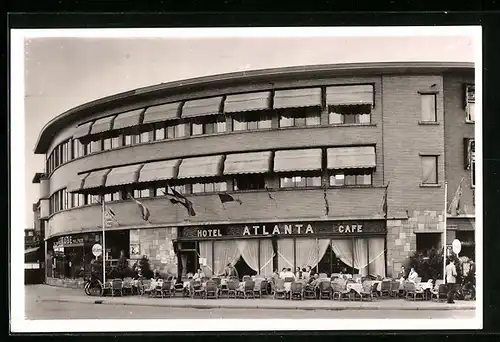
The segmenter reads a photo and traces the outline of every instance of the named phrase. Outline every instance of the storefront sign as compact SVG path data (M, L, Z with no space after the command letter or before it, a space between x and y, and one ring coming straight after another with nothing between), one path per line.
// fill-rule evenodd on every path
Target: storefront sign
M346 221L344 222L326 222L282 223L225 226L207 227L184 227L181 231L181 237L188 238L209 239L211 238L247 236L269 236L273 235L282 236L303 236L326 235L364 235L376 233L386 233L385 221Z
M102 256L102 246L99 244L94 244L92 248L92 252L94 256L99 257L101 254Z
M76 237L69 235L67 236L63 236L59 237L55 242L54 240L54 248L63 247L70 247L83 246L84 244L84 237L82 236Z

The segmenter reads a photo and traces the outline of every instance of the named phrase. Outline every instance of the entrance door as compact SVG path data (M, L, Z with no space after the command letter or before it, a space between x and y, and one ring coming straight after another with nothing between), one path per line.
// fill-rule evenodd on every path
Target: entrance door
M181 272L182 276L186 276L189 273L193 274L196 273L197 269L197 261L198 263L196 250L181 250L180 253L180 258Z

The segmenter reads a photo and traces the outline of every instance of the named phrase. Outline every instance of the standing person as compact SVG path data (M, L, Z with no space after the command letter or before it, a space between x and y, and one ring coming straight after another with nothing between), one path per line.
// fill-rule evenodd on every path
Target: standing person
M281 272L279 274L280 278L283 279L284 279L284 275L286 271L286 268L282 268Z
M296 273L295 275L296 279L302 279L303 275L302 273L302 269L299 267L296 268Z
M447 302L448 303L455 303L454 300L456 288L456 281L457 273L456 268L451 258L448 259L448 264L445 269L446 273L446 281L448 289Z

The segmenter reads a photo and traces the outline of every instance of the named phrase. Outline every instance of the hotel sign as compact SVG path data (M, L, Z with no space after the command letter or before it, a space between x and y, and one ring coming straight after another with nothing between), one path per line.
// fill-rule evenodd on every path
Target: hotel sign
M217 226L209 227L205 226L195 227L186 227L181 229L181 237L188 238L207 239L214 238L246 236L270 236L274 235L281 236L304 236L327 235L345 236L354 235L365 235L377 233L386 233L385 221L347 221L343 222L339 221L336 222L320 222L288 223L254 224L227 226Z

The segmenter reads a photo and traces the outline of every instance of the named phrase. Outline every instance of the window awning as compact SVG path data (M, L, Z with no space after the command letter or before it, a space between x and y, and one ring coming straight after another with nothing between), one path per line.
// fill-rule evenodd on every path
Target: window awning
M79 139L90 134L90 130L93 123L94 122L88 122L78 126L77 127L73 135L74 140L75 139Z
M327 87L326 93L327 105L351 105L366 104L373 105L374 91L372 85L347 85L345 86L335 86Z
M209 115L215 115L219 113L222 97L212 97L210 98L200 99L188 101L185 103L182 109L182 117L186 118L187 117L193 117Z
M260 110L264 110L269 108L270 92L266 91L267 92L260 92L240 94L230 95L227 96L224 105L224 112L228 113L237 112L253 111Z
M269 151L264 152L243 153L239 154L231 154L227 155L224 166L224 174L228 175L235 174L244 174L263 173L270 172L270 166L272 153Z
M145 109L139 109L135 110L119 114L116 118L113 124L113 128L114 130L118 129L122 129L139 125L139 122L141 114L144 110Z
M342 169L365 168L374 168L376 165L375 148L372 146L365 146L361 147L347 147L329 148L327 151L328 164L328 169Z
M85 178L91 173L84 173L86 174L79 175L77 180L74 180L70 182L67 186L66 191L70 193L72 193L80 191L82 189L84 182Z
M148 107L145 112L144 117L143 123L152 123L170 120L179 118L179 112L180 102L173 103L169 103L156 106Z
M144 165L140 171L138 182L149 182L163 180L167 180L176 178L177 171L180 160L176 159L177 160L170 160L154 162L144 164Z
M321 106L321 88L306 88L302 89L276 90L274 97L274 108L296 108L300 107Z
M274 172L299 171L306 171L321 170L321 161L322 153L321 149L305 149L301 150L294 150L276 151L274 159Z
M104 169L106 170L92 171L85 179L83 185L81 189L82 190L104 187L106 179L106 176L110 170L111 169Z
M223 156L221 155L212 156L202 157L183 159L179 167L178 177L177 178L181 179L186 178L209 177L220 176L222 166Z
M91 134L95 134L100 133L111 130L112 119L113 120L115 116L110 116L108 117L102 118L95 121L91 128Z
M106 179L106 186L114 186L130 184L137 182L138 171L142 165L140 164L138 165L133 165L113 168L107 176Z

